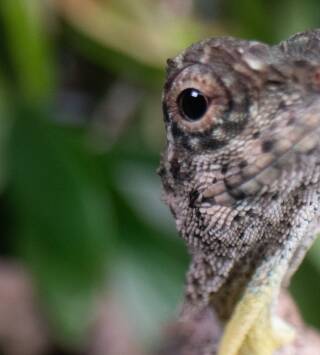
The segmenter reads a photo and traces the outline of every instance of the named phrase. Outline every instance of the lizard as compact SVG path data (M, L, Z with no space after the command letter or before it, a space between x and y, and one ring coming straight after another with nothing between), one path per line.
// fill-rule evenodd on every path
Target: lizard
M208 308L214 313L222 334L204 350L195 350L189 354L230 355L248 355L295 354L295 350L284 353L296 339L296 331L278 316L276 310L280 295L288 286L291 278L315 239L320 223L320 29L298 33L276 45L228 37L209 38L192 45L174 58L168 60L162 101L167 140L158 171L162 181L164 198L175 219L178 232L186 243L191 256L191 262L186 278L186 287L181 319L188 319ZM297 354L304 354L302 346Z

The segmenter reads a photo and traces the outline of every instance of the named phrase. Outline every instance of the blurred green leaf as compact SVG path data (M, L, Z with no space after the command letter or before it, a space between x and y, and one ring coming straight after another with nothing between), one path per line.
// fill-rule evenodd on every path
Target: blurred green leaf
M310 261L319 274L320 274L320 257L319 259L320 253L320 239L318 235L318 238L317 238L309 252L309 257Z
M11 122L11 106L12 102L8 90L7 84L4 79L3 75L1 70L0 75L0 189L1 193L4 187L7 177L7 149L8 137L10 132Z
M153 87L159 87L160 83L162 83L164 76L164 69L156 68L153 66L142 63L126 54L117 51L110 47L103 46L101 43L95 41L84 33L75 31L75 29L66 26L66 32L68 40L73 47L80 52L91 61L93 61L103 68L105 68L118 75L122 78Z
M221 24L217 22L205 25L195 16L180 13L178 17L172 10L170 4L145 0L134 1L122 0L103 1L99 2L88 0L56 0L51 3L57 12L62 15L68 26L70 43L78 48L91 60L119 75L142 84L158 88L163 83L165 63L168 57L172 57L192 43L205 37L211 36L222 32Z
M170 228L166 227L161 229L158 225L152 224L140 209L135 206L133 196L128 197L127 192L120 189L119 194L114 200L117 214L124 216L123 223L119 224L119 234L121 238L118 247L118 259L113 265L113 277L109 287L119 295L119 299L124 306L129 317L132 321L131 325L135 331L138 338L143 342L149 345L157 340L159 333L166 323L176 315L182 298L185 274L189 259L185 245L176 233L168 233ZM143 194L136 198L136 203L150 205L146 198ZM130 173L126 178L130 179L133 177ZM138 181L133 179L133 184Z
M11 143L11 170L13 205L17 210L18 218L18 237L16 241L18 250L30 265L43 296L43 301L58 334L72 344L80 341L89 323L93 297L106 274L106 265L112 254L112 241L115 235L114 218L111 205L105 190L101 187L95 165L91 165L90 157L79 143L76 133L56 127L39 117L39 113L34 111L23 111L15 123Z
M150 345L154 344L159 339L159 335L166 324L170 322L174 317L178 315L179 307L183 295L184 275L186 267L186 258L177 257L176 259L166 253L164 249L148 247L145 246L141 248L130 248L122 250L122 255L115 267L115 280L112 286L125 308L128 315L131 320L131 325L140 341Z
M253 39L270 42L274 41L275 33L274 27L270 25L270 19L274 16L274 12L277 7L277 1L273 0L266 1L260 0L245 0L241 1L241 5L238 0L228 0L225 5L227 9L229 23L233 25L236 29L237 35L244 38ZM233 22L229 22L231 18Z
M52 57L52 53L50 53L44 20L45 14L43 1L39 0L2 0L0 9L5 27L5 34L7 37L7 45L11 55L11 60L14 67L14 71L17 76L20 88L20 93L26 98L32 100L47 100L53 93L55 72L53 68Z
M314 27L316 27L319 22L319 12L313 9L320 4L316 1L312 0L298 1L300 0L286 0L276 4L276 9L275 16L274 20L276 25L274 26L276 35L276 40L280 41L288 37L297 32L305 31L307 29Z
M320 328L319 306L320 290L320 283L318 282L320 273L318 269L317 269L309 256L304 261L302 265L294 276L290 288L295 299L303 316L303 319L309 324L315 327ZM319 254L317 254L317 258L319 258ZM315 251L311 252L314 253Z
M104 46L129 55L136 60L153 67L162 68L165 59L171 56L191 43L204 35L204 29L201 22L190 16L176 16L170 11L163 11L163 4L148 0L143 0L134 2L130 2L123 0L99 2L90 0L56 0L52 4L73 26Z
M172 234L176 233L174 222L169 210L165 204L161 199L162 191L160 183L160 179L156 174L155 168L150 164L133 164L125 161L114 169L115 182L118 188L126 199L131 208L135 210L137 214L141 216L142 220L148 223L152 226L160 231Z

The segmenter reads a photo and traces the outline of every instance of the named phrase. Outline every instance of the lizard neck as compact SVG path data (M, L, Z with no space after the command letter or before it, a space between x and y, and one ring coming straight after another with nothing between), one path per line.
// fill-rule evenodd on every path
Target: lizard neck
M259 263L258 259L254 257L256 254L256 252L250 252L247 254L237 262L233 266L228 277L218 291L214 293L210 296L209 304L213 308L215 313L221 322L224 323L228 321L231 317L237 304L245 291L248 284L251 278Z
M191 265L187 276L186 301L183 308L183 314L192 314L208 306L211 308L221 324L225 323L231 318L235 308L245 291L255 271L259 265L261 258L257 257L262 254L262 250L267 246L262 245L248 251L236 261L231 259L229 263L225 263L226 267L223 271L217 272L219 269L219 259L212 259L209 255L205 255L201 253L194 253Z

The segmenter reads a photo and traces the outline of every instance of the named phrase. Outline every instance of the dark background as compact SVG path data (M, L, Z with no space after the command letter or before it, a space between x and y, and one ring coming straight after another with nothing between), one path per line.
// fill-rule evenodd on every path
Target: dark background
M184 245L177 236L172 218L161 200L161 186L156 170L165 138L161 109L161 89L163 84L165 61L195 41L211 36L230 35L274 43L296 32L320 25L320 3L316 0L243 0L50 0L0 0L0 261L0 353L7 355L65 354L130 355L143 354L160 339L160 331L168 321L176 316L179 303L182 299L184 276L188 261ZM320 243L313 248L293 282L292 289L307 321L320 328Z

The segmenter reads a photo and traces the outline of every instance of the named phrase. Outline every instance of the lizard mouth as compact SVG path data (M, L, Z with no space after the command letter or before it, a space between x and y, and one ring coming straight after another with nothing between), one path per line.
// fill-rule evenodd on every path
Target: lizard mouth
M319 145L320 129L320 103L316 103L307 108L303 108L285 114L281 116L281 122L276 122L273 129L266 131L258 138L250 141L243 149L243 156L249 157L246 161L239 165L232 166L222 178L202 192L202 206L207 203L228 206L233 205L236 200L255 195L262 190L263 186L270 185L277 179L284 170L288 170L293 160L300 156L309 154Z

